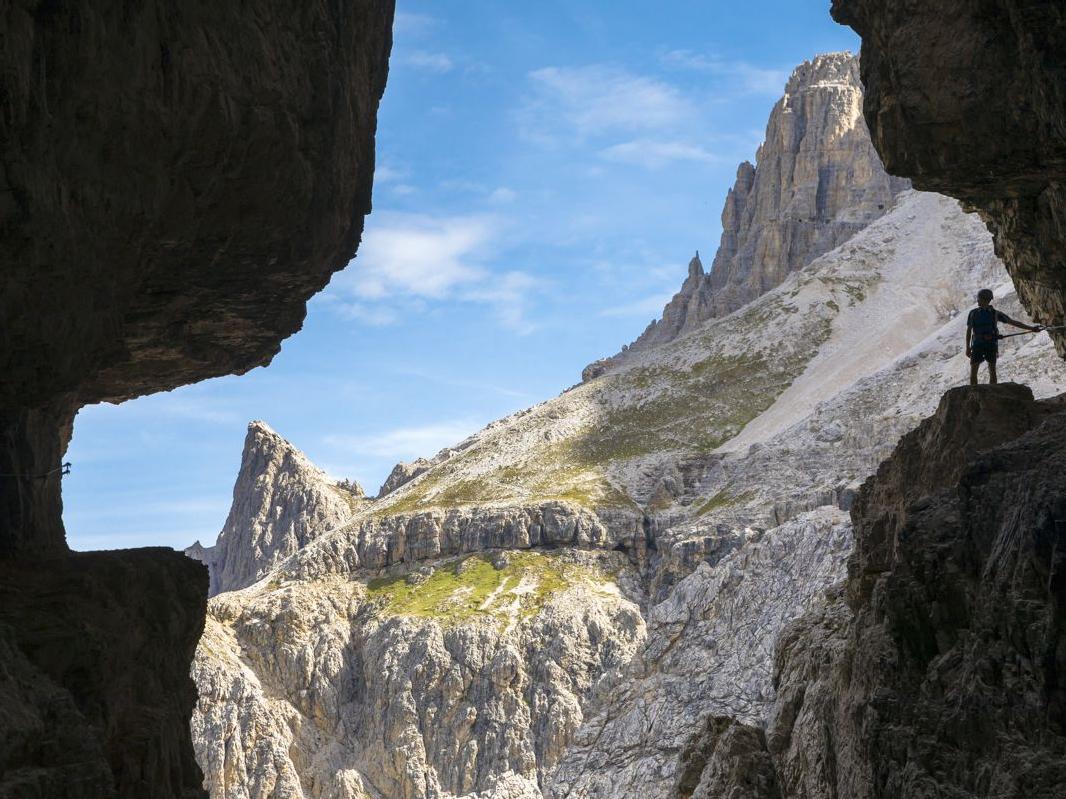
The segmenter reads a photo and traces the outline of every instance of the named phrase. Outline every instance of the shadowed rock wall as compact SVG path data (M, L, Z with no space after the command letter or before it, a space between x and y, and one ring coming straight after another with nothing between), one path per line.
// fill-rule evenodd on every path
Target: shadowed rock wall
M1066 6L1055 0L834 0L832 12L837 20L854 28L862 36L861 73L865 87L864 113L875 145L890 173L912 179L915 188L941 192L959 198L980 212L996 237L997 251L1007 264L1024 304L1038 321L1050 325L1066 325L1066 266L1061 255L1066 248ZM1060 354L1066 355L1066 336L1055 337Z
M1066 405L1061 398L1036 403L1027 387L1011 384L953 389L946 394L935 414L902 439L894 454L863 487L852 513L857 541L846 592L795 624L778 642L775 681L779 696L766 738L785 796L870 798L879 797L1011 797L1033 799L1061 797L1066 786L1066 484Z
M188 675L193 649L203 627L206 569L180 555L157 550L70 556L62 527L59 468L76 411L86 403L112 402L266 364L303 321L306 301L354 254L370 204L377 105L385 86L394 0L141 3L27 0L0 11L0 472L0 568L12 589L0 604L0 680L12 676L0 697L0 796L202 796L187 729L195 697Z
M392 0L239 3L95 3L76 1L18 4L1 16L0 90L0 315L5 321L0 357L0 411L13 447L42 435L19 412L28 408L50 418L43 426L69 434L70 419L81 404L116 401L266 364L303 321L306 301L353 256L370 205L376 106L383 90L391 38ZM0 549L61 548L62 538L54 519L23 511L0 529ZM20 473L51 464L21 460L0 464L0 472ZM0 482L0 492L34 493L38 483ZM13 504L0 495L0 510Z

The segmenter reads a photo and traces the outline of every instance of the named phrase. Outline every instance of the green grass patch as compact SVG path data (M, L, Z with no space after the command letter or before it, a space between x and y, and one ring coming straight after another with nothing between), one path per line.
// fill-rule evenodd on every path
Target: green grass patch
M367 583L368 598L377 603L384 614L431 618L448 625L480 617L506 623L513 615L522 620L536 615L556 594L577 583L613 581L613 576L599 570L565 561L558 555L527 551L507 552L507 564L501 569L496 569L489 554L479 554L446 562L440 566L423 583L409 584L403 576L375 578Z
M735 505L739 505L749 500L753 497L753 492L747 491L737 495L733 495L723 490L719 492L710 498L699 507L696 512L696 517L701 517L711 512Z

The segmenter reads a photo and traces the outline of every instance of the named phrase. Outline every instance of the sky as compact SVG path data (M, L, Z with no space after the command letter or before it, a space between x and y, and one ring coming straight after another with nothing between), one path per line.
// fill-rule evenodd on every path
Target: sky
M248 421L262 419L334 477L356 479L374 494L396 461L432 455L495 419L556 395L579 381L582 367L636 338L680 286L696 249L709 267L718 244L722 204L741 160L754 160L768 117L793 67L821 52L858 49L858 37L829 19L829 0L710 0L502 3L496 0L398 0L389 80L379 113L373 207L357 257L310 304L303 330L284 342L272 365L120 404L89 406L79 413L67 458L74 468L64 480L64 517L71 547L80 550L212 543L226 519Z

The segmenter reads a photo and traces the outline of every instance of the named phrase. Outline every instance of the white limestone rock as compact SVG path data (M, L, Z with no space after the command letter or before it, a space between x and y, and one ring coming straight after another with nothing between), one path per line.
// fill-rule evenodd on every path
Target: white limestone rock
M233 489L233 504L215 545L206 549L197 542L186 550L186 554L209 565L211 594L242 588L255 582L316 537L347 522L366 496L361 487L351 482L339 484L262 421L249 423L239 473Z

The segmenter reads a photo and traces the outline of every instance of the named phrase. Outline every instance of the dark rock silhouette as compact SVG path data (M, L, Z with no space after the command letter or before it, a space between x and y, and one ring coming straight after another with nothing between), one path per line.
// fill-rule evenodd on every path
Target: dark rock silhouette
M857 540L845 592L794 624L778 642L775 680L779 696L766 738L785 796L864 797L956 796L1058 798L1066 784L1066 697L1061 682L1066 669L1066 564L1062 556L1066 522L1066 400L1035 401L1023 385L954 388L945 395L936 413L902 439L895 452L863 486L852 512Z
M76 411L85 404L124 399L266 364L302 322L306 301L354 254L370 204L377 105L384 87L391 40L392 0L359 0L347 4L125 3L76 1L21 3L6 10L0 23L0 319L0 570L5 593L0 609L0 673L6 674L0 716L20 721L0 727L0 796L170 797L203 795L187 729L196 694L188 677L192 653L204 624L205 568L179 554L156 550L78 555L68 553L61 519L60 466Z

